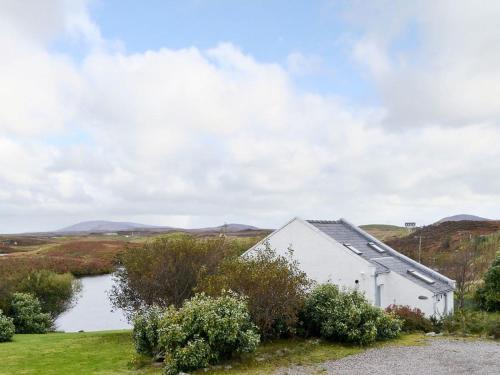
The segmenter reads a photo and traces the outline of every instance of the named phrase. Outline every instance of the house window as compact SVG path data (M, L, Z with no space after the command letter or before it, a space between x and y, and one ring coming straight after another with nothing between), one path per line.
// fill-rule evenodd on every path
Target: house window
M435 283L435 280L434 280L419 272L415 270L410 269L410 270L406 271L410 274L424 281L429 284L431 284Z
M361 251L356 248L352 245L348 243L344 243L343 245L358 255L361 255L362 253Z
M375 243L373 242L368 242L368 245L375 250L380 253L385 253L385 250Z

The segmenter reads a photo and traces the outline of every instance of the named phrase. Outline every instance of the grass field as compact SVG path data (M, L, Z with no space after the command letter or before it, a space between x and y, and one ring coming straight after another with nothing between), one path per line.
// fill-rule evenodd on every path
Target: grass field
M162 374L161 368L147 365L139 369L134 369L131 365L134 354L130 331L110 331L106 332L80 333L55 333L43 335L16 335L13 342L0 344L0 375L15 374L73 374ZM303 364L312 364L331 359L336 359L361 352L363 348L353 346L321 342L317 340L281 340L261 345L256 353L225 363L221 366L198 372L202 374L245 374L249 375L268 374L279 367ZM423 342L422 335L407 335L397 340L376 345L417 345ZM229 371L223 367L231 365Z
M369 224L359 226L364 230L369 233L373 236L382 241L384 241L390 238L395 238L407 236L409 233L406 228L393 225L379 224Z

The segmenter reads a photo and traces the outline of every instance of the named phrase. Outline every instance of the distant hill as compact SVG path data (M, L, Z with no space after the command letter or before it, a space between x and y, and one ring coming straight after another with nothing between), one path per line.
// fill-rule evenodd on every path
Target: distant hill
M473 215L465 214L458 214L460 215L455 215L443 218L436 222L435 224L444 223L442 222L468 221L491 221L491 219L489 219Z
M95 221L89 221L81 222L58 230L55 232L62 233L68 233L107 232L128 231L140 229L154 229L163 228L168 229L165 227L161 227L137 223L127 222L120 222L97 220Z
M418 260L422 263L452 278L456 277L454 269L452 253L472 237L480 237L481 253L476 259L482 262L487 262L492 261L495 253L500 247L500 221L483 220L483 221L460 220L458 221L446 221L418 228L403 237L393 237L385 241L388 245L413 259ZM482 277L482 275L478 275L478 279Z
M231 223L229 224L222 225L220 226L203 228L195 229L192 230L196 231L219 231L224 230L227 232L236 232L248 230L257 230L261 229L254 226L243 224Z
M96 233L117 232L140 231L146 231L159 232L175 230L198 233L201 232L220 232L222 229L229 233L251 230L259 230L259 228L250 225L233 223L223 225L214 227L198 228L189 229L160 226L148 225L130 222L119 222L111 221L98 220L94 221L88 221L82 222L57 230L56 233Z
M423 258L431 258L443 251L448 251L457 247L461 240L474 236L485 236L500 232L500 221L494 221L488 220L486 221L446 221L442 223L425 226L414 231L403 237L387 239L386 243L390 246L410 257L417 260L420 240L421 238L421 250Z

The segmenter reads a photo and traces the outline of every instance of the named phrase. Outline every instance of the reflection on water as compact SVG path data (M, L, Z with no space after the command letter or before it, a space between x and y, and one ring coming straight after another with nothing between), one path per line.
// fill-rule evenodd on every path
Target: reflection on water
M107 293L111 288L113 283L111 274L101 276L85 277L80 279L82 286L82 291L76 305L71 309L60 316L56 321L56 326L58 330L62 330L67 332L108 330L125 329L132 328L127 322L121 310L111 311L112 307Z

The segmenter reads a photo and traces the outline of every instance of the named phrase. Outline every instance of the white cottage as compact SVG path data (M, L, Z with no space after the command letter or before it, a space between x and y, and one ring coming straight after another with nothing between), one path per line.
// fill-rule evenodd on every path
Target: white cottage
M356 226L343 219L333 221L319 220L305 220L296 217L244 253L249 255L265 246L266 242L281 255L292 249L294 257L299 263L301 268L311 278L320 283L331 282L341 287L355 288L363 292L369 301L375 305L384 308L392 304L407 305L421 309L428 316L442 316L453 312L453 295L455 282L441 274L401 254Z

